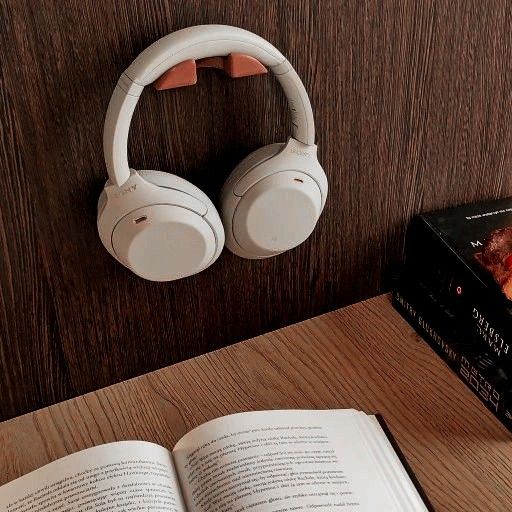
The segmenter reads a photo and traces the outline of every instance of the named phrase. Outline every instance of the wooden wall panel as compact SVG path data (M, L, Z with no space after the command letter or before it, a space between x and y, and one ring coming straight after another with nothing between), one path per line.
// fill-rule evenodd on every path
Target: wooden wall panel
M153 1L9 1L0 3L1 73L0 96L0 186L3 196L0 205L0 418L6 418L76 394L82 393L381 292L385 270L400 259L405 226L413 212L512 194L512 39L512 3L499 1L338 1ZM292 62L303 79L315 109L320 157L330 181L330 194L323 217L310 240L292 252L266 261L245 261L225 252L216 264L197 276L169 284L143 282L115 262L102 247L96 232L96 201L105 179L101 140L105 110L117 78L141 50L166 33L199 23L228 23L252 30L273 42ZM133 124L130 150L132 166L171 171L192 181L214 198L231 170L248 152L264 144L285 139L288 127L283 95L269 76L231 81L216 72L202 72L198 86L160 93L146 90Z

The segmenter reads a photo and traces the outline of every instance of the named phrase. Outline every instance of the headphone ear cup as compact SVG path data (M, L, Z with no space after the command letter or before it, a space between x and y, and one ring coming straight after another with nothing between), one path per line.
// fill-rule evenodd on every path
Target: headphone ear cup
M171 281L195 274L210 266L219 256L224 245L224 231L218 212L209 198L197 187L180 177L157 171L133 171L129 179L121 189L107 183L103 197L105 198L98 217L98 229L104 245L115 258L136 274L146 279L156 281Z
M259 149L241 162L226 181L221 193L221 217L224 225L226 237L226 245L230 251L242 257L251 259L266 258L279 254L295 247L307 239L315 227L324 205L327 192L327 179L316 157L316 146L301 145L291 138L287 144L273 144Z

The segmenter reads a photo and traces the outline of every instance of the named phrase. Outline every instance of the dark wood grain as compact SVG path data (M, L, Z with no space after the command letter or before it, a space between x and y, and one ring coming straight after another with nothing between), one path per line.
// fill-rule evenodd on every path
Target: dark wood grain
M75 394L79 394L375 294L384 288L383 271L400 259L405 225L414 212L512 194L512 71L512 3L500 1L263 1L87 1L41 0L37 2L9 1L0 2L1 73L0 218L0 417L5 418ZM245 261L225 252L214 266L192 278L169 284L144 283L115 262L102 247L96 232L96 202L105 178L101 139L105 111L117 78L137 54L156 39L179 28L201 23L228 23L251 30L270 40L287 55L304 81L315 109L320 157L329 179L330 194L322 220L309 241L288 254L264 261ZM288 125L283 95L269 76L232 81L215 72L203 72L198 86L160 93L145 91L132 128L130 150L133 166L174 172L200 186L214 199L235 164L250 151L266 143L285 140Z
M128 439L144 439L171 448L188 430L212 418L245 410L300 408L355 408L370 413L381 413L436 512L512 511L512 467L512 436L491 414L444 363L393 309L388 296L381 296L164 369L0 424L0 485L62 456L100 443Z

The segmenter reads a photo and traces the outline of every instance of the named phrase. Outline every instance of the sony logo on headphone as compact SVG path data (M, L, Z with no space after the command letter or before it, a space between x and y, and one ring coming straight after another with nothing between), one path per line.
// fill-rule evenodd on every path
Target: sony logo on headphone
M123 188L113 194L113 197L117 199L118 198L123 196L131 192L135 191L135 190L137 186L138 185L134 184L128 187L124 188Z
M309 158L311 155L309 151L303 150L295 146L292 146L291 148L291 152L299 156Z

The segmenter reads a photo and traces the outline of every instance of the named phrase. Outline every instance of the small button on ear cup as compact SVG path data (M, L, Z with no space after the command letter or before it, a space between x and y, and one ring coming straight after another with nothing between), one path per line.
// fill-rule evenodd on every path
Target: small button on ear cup
M237 254L250 258L263 258L275 255L297 246L307 239L313 230L322 211L322 197L317 183L307 174L295 171L282 171L271 175L259 181L247 190L238 202L232 221L233 239L230 243L228 236L227 247ZM233 242L239 246L234 247Z
M112 237L112 244L117 257L136 274L144 278L155 281L168 281L182 278L196 273L207 267L215 257L217 250L217 240L211 225L201 215L182 207L166 204L157 204L138 209L123 217L116 225Z

